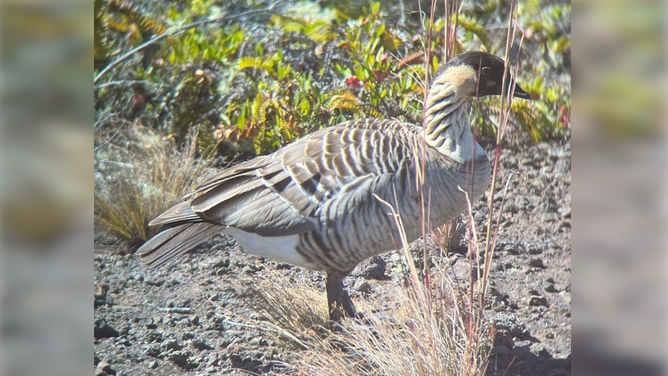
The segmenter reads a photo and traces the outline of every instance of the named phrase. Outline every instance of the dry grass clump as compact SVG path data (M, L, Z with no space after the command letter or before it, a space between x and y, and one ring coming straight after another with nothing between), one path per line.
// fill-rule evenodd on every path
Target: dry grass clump
M311 336L309 349L299 353L291 363L296 368L297 374L312 375L348 375L352 376L383 375L399 376L406 375L482 375L487 365L493 332L491 328L478 314L478 310L471 310L466 291L454 285L446 273L439 273L432 278L433 294L426 301L416 295L425 293L421 284L406 290L398 290L396 300L389 304L392 308L382 316L372 313L368 307L380 306L380 301L372 301L367 308L362 310L367 316L363 321L348 320L343 323L345 331L338 333L329 333L325 336Z
M199 158L197 154L197 134L191 134L183 149L179 150L172 138L166 137L149 128L135 124L125 129L120 130L110 139L100 142L95 151L95 229L122 242L125 246L138 246L154 235L156 230L147 226L149 222L170 207L177 203L194 189L199 181L205 177L205 171L211 166L211 161Z
M479 303L478 283L472 287L460 285L451 278L451 273L446 269L440 268L430 276L429 294L423 283L411 276L408 289L395 289L391 294L354 302L365 317L362 321L348 318L341 323L338 331L327 330L327 304L322 291L308 279L297 281L276 271L266 270L267 275L252 281L245 289L246 304L260 317L253 320L244 319L245 325L273 333L295 351L286 352L283 359L290 374L305 375L393 376L412 375L441 375L464 376L483 375L487 366L494 332L491 323L483 318Z
M326 326L329 315L327 301L322 291L318 290L314 283L305 279L297 280L291 277L287 277L279 272L268 268L262 278L255 279L247 290L248 303L256 312L265 317L271 322L283 328L299 333L305 333L313 328Z

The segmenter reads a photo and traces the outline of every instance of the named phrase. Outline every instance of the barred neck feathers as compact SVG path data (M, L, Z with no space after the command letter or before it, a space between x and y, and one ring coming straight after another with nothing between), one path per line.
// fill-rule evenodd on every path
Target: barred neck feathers
M470 97L469 93L475 93L476 78L477 74L471 67L464 65L449 68L442 73L436 76L430 87L428 94L424 123L427 143L442 153L461 163L468 163L474 155L478 158L484 155L484 150L475 142L475 154L470 122L468 118L468 106L467 101Z

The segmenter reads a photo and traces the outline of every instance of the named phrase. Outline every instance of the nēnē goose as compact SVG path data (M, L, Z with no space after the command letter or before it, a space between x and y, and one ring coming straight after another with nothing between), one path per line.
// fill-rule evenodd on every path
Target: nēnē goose
M501 58L484 52L466 52L455 57L437 71L429 88L423 127L394 120L369 119L348 121L310 134L269 155L261 156L220 172L199 186L191 199L171 208L149 224L166 228L137 250L145 264L152 266L162 265L219 233L230 234L248 253L328 273L326 287L331 320L338 321L346 314L352 316L357 313L342 281L360 262L375 255L396 249L400 238L394 219L379 198L393 204L401 216L408 242L421 236L420 215L416 175L424 164L425 171L423 187L430 202L429 215L432 224L440 225L462 213L466 207L466 197L459 187L467 187L471 201L479 199L489 185L490 169L488 158L482 148L474 141L468 116L468 99L478 96L501 95L504 73L509 72ZM529 95L515 83L514 96L528 99ZM508 89L512 81L508 73L506 80Z

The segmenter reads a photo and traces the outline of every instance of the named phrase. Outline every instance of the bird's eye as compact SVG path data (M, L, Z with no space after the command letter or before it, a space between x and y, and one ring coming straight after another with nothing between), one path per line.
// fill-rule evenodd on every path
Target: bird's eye
M491 73L491 68L486 66L484 67L482 67L482 74L486 76L490 75Z

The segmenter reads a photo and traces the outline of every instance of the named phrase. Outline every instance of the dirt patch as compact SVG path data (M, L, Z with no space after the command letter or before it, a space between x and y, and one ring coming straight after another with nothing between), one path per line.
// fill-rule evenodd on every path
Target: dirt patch
M249 320L261 320L262 314L249 307L247 294L254 281L267 277L267 273L277 271L296 284L303 283L317 286L324 292L323 274L245 254L232 239L219 238L178 260L177 264L158 270L145 270L135 255L121 255L108 246L96 246L94 267L95 279L94 319L95 351L94 367L96 375L204 375L293 374L290 365L284 362L289 352L300 351L294 342L281 340L269 328L249 324ZM500 158L502 190L511 171L516 171L510 181L491 270L491 306L487 313L496 324L496 339L487 375L570 375L570 301L571 251L570 144L543 143L522 151L504 150ZM346 281L354 300L382 296L402 287L403 272L399 252L390 252L361 264ZM447 260L453 273L465 280L471 272L464 248L459 248ZM485 197L474 206L475 222L482 232L488 215Z

